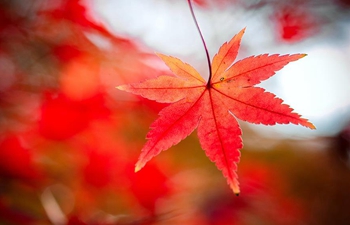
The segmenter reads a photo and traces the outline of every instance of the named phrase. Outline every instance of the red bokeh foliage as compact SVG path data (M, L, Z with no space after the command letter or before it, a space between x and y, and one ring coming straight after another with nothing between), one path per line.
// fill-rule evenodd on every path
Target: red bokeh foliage
M62 63L68 62L83 55L83 52L77 47L79 46L72 45L68 43L66 44L64 44L58 45L52 49L53 55L57 57Z
M36 168L35 163L33 156L32 150L27 148L23 142L20 136L13 134L6 134L0 142L0 176L4 178L12 179L16 180L16 179L28 182L30 183L40 178L40 174L38 168Z
M103 25L96 22L91 18L91 15L88 15L87 9L85 5L87 1L77 0L60 0L55 3L59 2L59 6L51 10L42 11L41 13L45 14L49 16L53 19L57 21L68 20L84 29L93 30L99 31L105 35L112 36Z
M83 100L73 100L61 93L54 92L50 92L45 94L44 100L40 111L39 128L39 132L45 137L54 140L63 140L71 137L87 128L89 123L97 119L109 119L110 111L105 104L105 96L101 93Z
M165 196L170 193L170 189L168 185L170 186L169 179L159 167L154 164L150 164L142 170L136 173L131 170L129 174L130 178L130 190L138 200L140 204L151 212L155 214L155 205L159 199Z
M247 224L250 220L264 221L270 224L296 224L300 221L305 221L307 217L303 213L305 210L302 204L298 200L285 198L285 189L282 185L289 182L270 165L265 164L255 160L250 161L252 162L243 163L240 173L241 178L241 189L244 194L237 198L233 196L231 192L225 191L218 192L207 196L202 207L202 217L205 218L202 224L218 224L222 225L229 224ZM246 213L246 217L241 215ZM260 208L261 204L264 207Z
M311 9L307 7L297 6L282 6L275 9L274 21L275 21L277 31L280 39L287 42L296 42L301 41L317 33L319 29L320 22L318 18L313 13Z
M94 151L93 150L88 153L87 152L88 162L86 165L83 170L83 177L85 182L90 185L96 188L101 188L105 187L111 183L112 183L113 177L114 172L118 166L119 166L115 160L113 160L116 156L112 154Z

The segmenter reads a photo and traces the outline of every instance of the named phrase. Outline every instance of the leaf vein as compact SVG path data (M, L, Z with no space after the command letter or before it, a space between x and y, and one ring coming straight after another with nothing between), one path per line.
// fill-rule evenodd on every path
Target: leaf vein
M170 130L174 125L178 123L178 121L179 121L186 115L187 115L188 112L193 109L193 107L197 104L204 94L204 91L201 95L188 110L175 121L163 132L162 133L157 139L153 145L150 149L150 150L154 148L159 142ZM145 155L144 158L147 158L150 152L149 150Z
M218 125L217 123L217 119L215 113L213 102L211 91L211 89L209 89L210 100L211 108L212 113L215 125L215 126L220 143L221 149L223 153L224 158L225 160L226 168L228 168L228 174L231 180L232 180L234 176L233 175L228 161L227 160L227 156L224 148L223 147L223 143L221 135L219 131Z
M299 119L298 118L296 115L295 117L287 115L283 113L281 113L267 109L268 108L262 108L252 104L247 103L228 95L213 87L214 90L223 95L226 97L227 97L233 100L238 102L249 106L254 108L262 110L275 114L286 117L295 119Z
M267 67L273 65L277 63L280 63L284 61L289 61L288 57L287 59L285 59L271 63L262 65L263 66L256 67L252 69L241 73L236 75L236 76L224 79L227 81L225 82L228 82L240 76L242 76L253 71L258 70L262 68ZM224 73L230 70L234 65L234 63L231 67L224 71ZM222 82L220 81L216 81L218 82L214 82L211 84L216 84ZM242 61L242 60L235 63L235 64ZM253 57L256 58L258 57ZM246 59L242 59L244 60Z

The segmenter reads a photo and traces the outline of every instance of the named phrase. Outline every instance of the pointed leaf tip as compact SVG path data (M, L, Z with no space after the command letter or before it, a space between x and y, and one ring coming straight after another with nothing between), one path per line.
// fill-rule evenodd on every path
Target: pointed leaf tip
M304 123L300 123L300 125L304 126L310 129L315 130L316 128L316 126L312 123L307 120L307 119L303 119L306 121Z
M238 196L240 194L240 190L238 184L238 183L236 180L234 184L233 182L230 186L230 187L233 191L236 196Z
M155 53L158 57L162 59L162 57L167 56L163 54L158 52L155 52Z
M308 127L311 129L315 130L316 128L314 124L311 123L310 122Z
M126 89L126 85L120 85L116 87L119 91L120 90L124 91Z
M135 166L135 170L134 171L135 173L141 170L144 166L144 164L143 164L138 161Z

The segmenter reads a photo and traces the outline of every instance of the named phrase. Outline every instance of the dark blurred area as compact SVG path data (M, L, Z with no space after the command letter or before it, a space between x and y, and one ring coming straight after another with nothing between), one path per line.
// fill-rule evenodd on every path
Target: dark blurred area
M244 148L238 170L241 187L241 194L238 198L231 192L220 172L205 156L199 145L195 134L154 159L138 173L134 173L134 164L143 145L148 128L163 105L123 93L114 88L121 84L135 82L170 72L158 66L160 62L150 50L135 40L113 34L101 22L89 17L86 2L78 0L44 1L2 0L0 4L0 66L1 70L0 91L0 224L8 225L23 224L91 225L122 224L189 224L193 225L256 224L331 224L344 225L349 224L350 192L350 124L346 125L343 131L332 137L320 137L303 140L276 139L263 137L243 125ZM214 1L196 0L196 7L223 7L227 4L237 4L257 12L264 7L274 8L271 23L276 25L276 36L288 42L297 42L311 37L338 19L349 15L350 2L345 0L295 1Z

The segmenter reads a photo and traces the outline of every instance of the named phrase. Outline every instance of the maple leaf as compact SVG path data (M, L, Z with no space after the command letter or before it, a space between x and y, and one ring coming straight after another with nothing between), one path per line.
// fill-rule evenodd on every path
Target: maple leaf
M266 54L248 57L233 64L238 52L242 36L245 30L244 28L228 42L223 44L213 59L211 73L207 83L193 67L176 58L159 54L158 55L176 76L162 76L139 83L119 86L117 88L158 102L173 103L160 111L158 119L154 121L147 136L148 140L143 148L136 166L135 171L139 171L151 158L181 141L198 128L198 136L201 146L210 160L214 162L222 172L232 190L238 195L239 189L236 171L240 155L240 150L243 146L241 136L242 132L236 118L252 123L270 125L291 123L315 129L314 125L296 113L273 94L266 91L262 88L253 86L274 75L276 71L281 69L290 62L295 61L305 56L305 54L283 55L270 55Z

